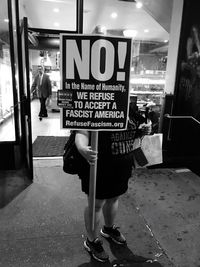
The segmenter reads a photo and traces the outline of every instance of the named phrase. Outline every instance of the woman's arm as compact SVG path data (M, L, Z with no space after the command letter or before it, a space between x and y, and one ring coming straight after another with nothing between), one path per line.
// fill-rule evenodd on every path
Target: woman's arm
M79 131L76 131L75 143L77 148L79 152L89 163L90 164L94 164L97 159L97 152L91 149L91 146L89 145L90 133L87 131L81 130L77 130Z

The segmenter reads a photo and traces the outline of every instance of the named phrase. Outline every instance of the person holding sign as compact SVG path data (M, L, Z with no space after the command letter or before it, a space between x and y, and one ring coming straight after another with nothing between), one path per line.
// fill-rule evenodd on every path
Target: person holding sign
M92 257L101 262L104 262L108 260L108 255L104 250L102 243L98 236L102 212L103 214L105 225L101 228L100 233L104 238L108 238L119 245L126 245L126 240L123 234L119 231L119 227L115 226L115 218L117 214L119 197L127 191L128 187L128 181L132 174L134 163L133 157L134 141L138 134L137 130L140 124L145 125L142 129L142 134L149 134L151 131L151 124L144 124L145 118L140 115L135 116L131 114L126 130L118 131L99 131L98 142L98 153L92 150L90 144L91 136L90 138L91 132L86 130L77 130L75 140L76 145L81 157L85 159L85 164L81 164L78 175L81 180L82 190L85 193L89 196L89 179L90 165L97 163L96 189L95 210L95 220L94 229L91 225L91 220L92 212L89 208L89 201L84 213L85 226L87 234L87 238L84 242L84 247L92 256ZM129 112L134 111L130 109Z

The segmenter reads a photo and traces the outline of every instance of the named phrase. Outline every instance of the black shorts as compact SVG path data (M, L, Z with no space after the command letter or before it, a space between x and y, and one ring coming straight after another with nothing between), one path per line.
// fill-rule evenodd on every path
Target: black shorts
M128 181L131 176L132 172L132 165L131 163L130 165L128 161L121 163L120 164L115 162L110 163L106 162L98 162L97 166L96 185L96 199L108 199L113 198L119 196L123 194L127 191L128 187ZM89 179L90 173L89 175L90 168L88 163L83 172L83 170L79 174L79 176L81 180L81 183L82 191L89 195L89 183L90 177Z

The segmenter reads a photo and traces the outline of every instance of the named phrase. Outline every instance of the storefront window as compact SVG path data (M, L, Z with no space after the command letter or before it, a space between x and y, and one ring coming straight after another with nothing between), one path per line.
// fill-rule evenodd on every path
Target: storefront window
M7 4L7 0L1 0L0 19L1 19L0 26L0 141L11 141L15 140L15 133L13 101L13 86L12 81L11 64L10 47L8 19Z
M155 95L159 95L164 93L165 77L167 58L167 47L165 42L149 42L147 41L143 42L137 41L133 41L133 51L131 71L131 81L130 79L131 87L131 94L145 94L154 96ZM158 48L154 47L162 47L162 51Z
M153 133L158 132L159 124L159 120L162 106L162 102L164 95L165 80L168 46L167 41L163 42L137 41L133 41L132 62L130 80L130 93L131 97L137 97L137 106L141 112L148 112L148 115L152 122L153 126Z
M166 1L166 3L157 1L154 6L149 5L147 1L124 1L120 0L107 5L101 6L101 13L98 8L92 6L90 1L84 1L84 10L90 10L90 12L85 14L85 20L88 22L84 24L84 33L89 34L101 33L106 35L132 38L132 55L131 62L130 85L130 97L132 102L137 103L139 111L144 114L149 113L153 123L155 122L154 132L158 131L158 127L165 91L165 81L169 39L172 8L173 1ZM93 17L89 15L93 12Z

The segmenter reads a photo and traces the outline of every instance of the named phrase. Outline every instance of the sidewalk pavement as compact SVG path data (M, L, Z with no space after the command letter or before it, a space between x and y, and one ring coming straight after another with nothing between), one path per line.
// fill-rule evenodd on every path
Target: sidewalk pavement
M34 160L34 182L5 207L0 210L0 266L5 267L15 266L24 267L34 266L41 267L45 266L56 267L79 267L108 266L145 267L150 266L155 267L159 266L168 267L195 267L200 266L200 257L198 253L200 246L200 213L199 209L200 191L200 178L187 170L163 169L144 169L136 170L130 181L128 193L121 197L117 222L127 239L128 246L124 248L116 246L102 238L105 247L110 257L110 262L105 264L99 263L92 259L83 247L85 232L83 217L83 211L86 204L86 196L80 191L80 181L77 176L65 174L61 169L62 159ZM141 264L134 263L135 255L139 255L144 257L156 259L158 262Z

